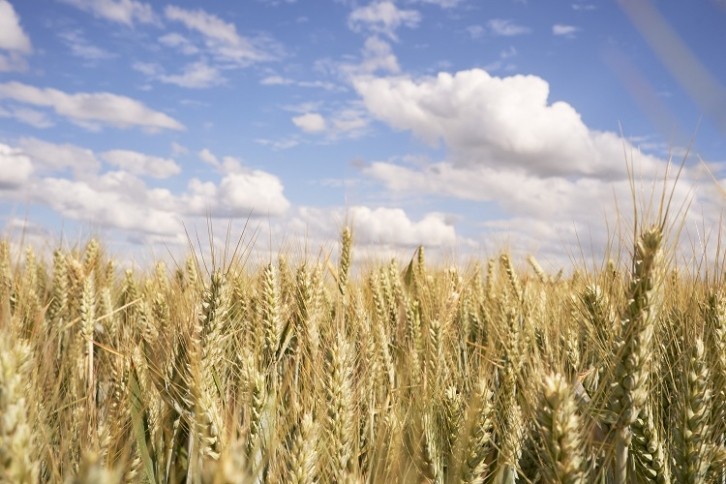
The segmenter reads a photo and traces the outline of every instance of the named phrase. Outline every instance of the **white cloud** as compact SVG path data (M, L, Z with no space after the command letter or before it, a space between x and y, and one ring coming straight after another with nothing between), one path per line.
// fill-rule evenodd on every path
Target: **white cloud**
M290 204L284 196L282 183L274 175L258 170L253 170L245 173L231 173L223 178L219 187L221 210L226 211L232 216L246 215L250 210L258 215L280 215L288 209Z
M180 155L185 155L189 153L189 149L182 145L176 142L172 142L171 144L171 148L172 154L177 156Z
M207 148L203 148L198 154L199 158L204 162L216 168L219 172L227 174L234 173L239 173L244 171L240 160L232 156L224 156L220 159Z
M324 106L319 103L304 103L298 106L287 106L283 109L301 114L291 118L293 124L306 133L325 134L328 141L343 137L354 138L364 133L370 122L370 118L365 109L359 102L351 102L337 106L335 110L324 115L318 111ZM277 149L284 149L296 145L298 140L288 139L276 143L265 139L257 140L259 144L271 145Z
M4 50L8 53L0 53L0 72L23 71L27 69L27 63L24 56L32 53L32 45L30 39L20 24L20 20L13 7L7 0L0 0L0 50Z
M32 49L31 41L20 24L20 20L13 7L7 0L0 0L0 49L18 52L23 54L27 54L31 53Z
M515 24L513 21L506 19L492 19L487 24L488 28L492 35L499 36L516 36L531 33L531 28L524 26Z
M335 66L336 70L346 78L350 79L361 75L379 73L396 73L400 72L400 68L397 57L393 52L390 44L377 36L372 36L367 38L361 51L361 59L356 63L343 63Z
M199 152L199 158L204 162L208 164L216 167L220 167L220 163L217 158L209 149L205 148Z
M155 63L138 62L134 62L131 67L135 70L150 77L154 77L158 76L162 71L162 67Z
M202 35L208 48L213 55L221 61L232 62L242 66L261 61L270 60L274 57L272 53L264 49L262 45L264 39L258 39L254 41L239 35L235 25L225 21L220 18L201 9L193 10L184 9L173 5L167 5L164 11L165 15L168 20L179 22L189 29Z
M452 160L459 164L481 164L499 168L522 169L540 176L572 175L576 174L609 177L624 174L624 167L622 163L623 140L613 133L590 131L572 106L564 102L548 103L549 86L546 81L536 76L493 77L483 70L475 69L451 74L445 73L416 80L406 76L377 78L362 77L355 80L354 85L372 115L397 129L410 131L433 146L442 140L449 149ZM652 167L654 160L644 156L643 162Z
M286 138L274 139L262 138L258 138L253 140L258 144L269 147L275 151L285 150L290 149L300 144L299 140L294 137L288 137Z
M234 157L223 157L221 162L209 151L209 158L218 163L222 175L218 182L191 179L185 192L175 193L168 189L148 186L140 176L160 178L178 173L179 168L174 161L125 150L105 151L98 156L120 169L99 174L99 162L92 151L70 144L60 145L26 137L20 141L21 149L0 144L0 188L4 199L36 203L47 206L63 217L104 227L122 229L132 238L164 237L171 241L184 241L183 220L194 224L200 217L233 218L252 216L278 216L286 212L290 205L283 192L283 185L277 177L261 170L245 169ZM68 168L73 174L65 173Z
M159 42L164 46L176 48L185 55L194 55L199 53L199 49L190 41L185 37L175 32L172 32L159 37Z
M183 233L183 229L178 216L158 207L164 199L164 190L154 191L147 188L139 179L123 172L109 172L92 183L84 181L76 181L63 178L45 178L40 181L35 195L38 201L47 205L60 214L70 218L94 223L102 226L159 235L170 235Z
M369 125L369 118L365 112L359 109L353 108L343 108L334 114L331 118L330 123L333 136L337 136L342 134L346 134L354 136L362 132Z
M10 189L14 189L24 186L33 172L33 167L30 159L20 150L16 149L4 144L0 144L0 192Z
M392 73L398 73L400 69L398 61L389 44L379 38L374 36L366 39L363 50L363 60L359 70L365 73L374 73L380 71Z
M416 3L433 4L445 9L453 8L459 5L463 0L415 0Z
M206 88L221 84L226 81L217 68L209 65L203 61L186 64L182 73L175 75L166 75L164 74L156 76L158 80L165 83L172 84L187 88Z
M325 131L327 125L324 117L318 113L306 113L292 118L292 122L300 129L308 133L317 133Z
M352 226L354 243L354 264L370 258L375 259L397 257L410 257L414 248L423 244L427 250L427 256L435 254L443 255L446 251L459 248L471 248L473 241L458 235L455 227L449 217L439 213L427 213L417 218L412 217L402 209L382 206L372 207L360 205L345 208L339 207L322 208L307 206L297 207L291 216L281 224L271 227L274 236L285 241L287 245L298 245L302 247L315 247L328 244L339 237L339 229L344 223Z
M290 79L286 78L276 75L268 76L260 80L260 84L266 86L290 85L295 82Z
M153 156L129 150L111 150L101 153L100 156L107 162L123 170L138 176L148 176L161 179L170 177L181 173L181 167L174 160L170 159Z
M171 84L186 88L197 89L207 88L225 83L226 79L223 77L218 68L210 65L204 60L186 64L181 74L166 74L161 66L155 63L135 62L132 66L133 69L145 75L151 79L167 84Z
M149 4L133 0L59 0L62 2L68 4L91 14L95 17L131 26L136 22L143 23L155 23L158 21L154 13L152 8Z
M569 256L580 257L582 249L587 256L601 257L608 243L608 236L616 236L620 229L625 236L623 249L628 249L627 236L632 229L631 210L631 185L627 178L607 180L591 177L541 177L515 170L497 169L481 166L460 166L447 162L434 163L423 166L406 166L385 162L376 162L364 169L364 173L381 182L398 196L409 194L416 197L435 195L480 202L494 202L504 214L493 219L483 218L478 224L482 230L481 241L495 250L510 246L520 258L530 251L545 254L560 266L570 266ZM673 205L675 213L687 200L692 199L694 209L686 220L686 225L695 226L717 227L723 199L712 182L705 177L698 178L687 172L676 187ZM650 190L661 185L666 162L661 162L659 169L660 175L635 175L640 214L649 212L646 206L649 200L657 206L657 199L653 200ZM651 211L641 222L650 223L655 221L652 204ZM612 162L625 165L624 158ZM671 223L679 219L672 215ZM636 172L640 171L636 161Z
M23 71L27 70L28 66L27 62L24 57L20 54L12 51L7 54L0 53L0 72Z
M12 118L25 124L41 129L52 127L54 124L45 113L30 108L12 107L6 109L0 106L0 117Z
M394 40L396 39L396 30L401 26L405 26L410 28L414 28L421 22L421 17L420 13L414 10L401 10L391 1L385 0L383 1L375 1L365 6L361 6L354 9L350 14L348 20L349 27L354 31L358 32L363 30L367 30L376 33L385 35Z
M437 214L427 214L424 218L417 222L412 221L402 209L381 207L373 209L363 206L355 206L350 209L350 216L353 223L356 239L362 243L375 244L386 244L409 247L415 247L422 244L428 247L436 247L456 244L456 232L454 227L446 222L444 216Z
M169 4L165 9L165 14L167 19L182 22L188 29L196 31L209 38L215 39L231 45L242 44L243 40L238 34L234 25L226 22L214 15L208 13L201 9L195 10L187 10Z
M58 35L71 50L72 55L88 60L101 60L113 58L115 55L90 43L83 35L81 31L75 30L69 30L58 33Z
M218 186L211 182L203 182L195 178L189 182L188 191L180 200L185 212L192 215L203 216L209 214L213 217L237 217L279 215L283 214L290 206L289 201L284 197L282 184L276 176L260 170L248 170L238 173L230 173L224 176Z
M558 36L574 37L574 35L581 29L575 26L562 24L555 24L552 28L553 35Z
M32 159L34 165L39 171L47 173L55 173L69 169L78 177L94 176L100 168L100 164L92 151L70 144L59 144L47 142L36 138L22 138L19 142L19 146L26 155Z
M52 108L56 113L78 124L88 127L92 127L97 123L122 128L127 128L136 126L153 130L164 129L181 130L185 129L183 125L166 114L152 110L140 102L131 98L106 92L69 94L53 88L40 88L17 82L0 83L0 98L8 98L23 103Z
M262 86L282 86L293 85L305 88L318 88L330 91L344 90L346 89L334 83L320 80L314 81L299 81L277 75L268 75L259 81Z
M415 79L405 76L380 78L362 77L355 80L355 86L372 115L395 129L408 131L430 144L444 143L447 151L444 161L407 163L380 161L362 167L363 173L380 182L399 199L403 194L418 197L431 194L465 200L494 203L504 214L495 221L482 221L482 240L529 245L524 249L543 251L554 257L560 253L559 263L566 263L567 252L577 254L578 234L594 252L602 251L607 243L606 226L626 222L631 198L625 153L636 177L644 187L650 187L653 180L661 179L667 167L664 160L640 152L628 141L613 133L594 130L585 125L576 110L564 102L548 102L548 83L535 76L493 77L483 71L475 70ZM716 224L722 199L712 181L694 169L686 168L676 192L674 206L678 207L690 196L705 209L697 212L708 214L706 224Z

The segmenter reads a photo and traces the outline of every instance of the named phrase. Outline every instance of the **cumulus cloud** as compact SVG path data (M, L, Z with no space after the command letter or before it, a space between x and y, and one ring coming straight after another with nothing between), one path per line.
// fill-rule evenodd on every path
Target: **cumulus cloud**
M277 177L269 173L259 170L247 170L237 173L230 173L224 176L218 185L211 182L204 182L196 178L189 181L188 192L181 197L181 204L185 213L201 216L210 215L214 217L232 217L230 218L253 216L281 215L288 209L290 205L283 192L283 185Z
M199 215L209 214L214 217L236 217L280 215L288 210L290 203L284 195L284 186L277 176L264 171L249 169L243 166L240 160L232 156L218 157L207 147L198 152L199 159L216 169L223 175L219 184L204 181L194 178L188 183L188 192L181 197L182 204L190 214Z
M90 93L77 93L71 94L52 88L39 88L18 82L0 83L0 99L5 98L27 104L52 108L57 114L65 117L75 123L85 127L95 127L100 124L121 128L140 127L152 130L164 129L181 130L186 129L180 122L165 114L151 109L140 102L131 98L106 92Z
M286 212L290 205L284 194L283 184L276 176L264 171L245 168L235 158L225 157L221 160L205 149L206 157L220 168L221 175L218 181L204 181L194 178L189 182L186 190L174 191L149 185L144 178L160 179L179 173L180 167L172 160L127 150L110 150L96 155L93 151L70 144L55 144L33 138L23 138L18 148L0 144L0 190L4 199L36 203L48 207L63 217L105 227L124 230L134 237L163 236L174 240L184 237L182 221L193 221L208 216L215 218L278 217ZM99 158L115 169L101 173Z
M589 129L573 107L562 101L550 102L548 82L536 76L493 77L484 71L473 70L414 79L409 76L374 77L362 75L353 82L371 115L395 129L408 132L432 146L443 143L446 149L445 159L437 162L378 161L362 166L363 173L382 183L395 196L428 194L494 204L505 214L497 220L482 220L483 240L529 244L528 250L540 250L562 255L563 239L568 240L570 253L577 253L578 234L593 238L593 246L601 250L607 243L606 216L612 224L618 216L618 204L629 206L631 188L626 161L633 167L635 178L650 187L652 180L661 178L666 170L666 161L637 150L630 142L614 133ZM716 188L707 188L695 170L687 168L676 191L675 206L680 206L690 198L701 204L713 204Z
M353 81L371 115L397 129L410 131L429 144L435 145L442 140L449 149L453 160L459 164L482 164L498 168L522 169L539 176L574 175L611 176L625 173L622 161L623 140L613 133L592 131L583 123L579 114L573 107L562 101L548 103L549 85L545 80L536 76L493 77L483 70L475 69L451 74L443 72L437 76L414 79L408 76L386 77L361 77ZM654 159L642 155L642 162L647 166L653 166Z
M356 257L363 252L373 257L401 255L401 248L408 255L413 248L423 244L427 249L442 250L462 246L471 247L473 242L469 239L459 236L454 225L445 215L438 213L425 213L418 219L411 217L404 209L384 206L371 207L364 205L355 205L347 208L336 207L326 208L304 206L298 207L283 227L283 231L276 235L282 238L306 237L300 245L313 247L327 244L339 238L339 228L344 224L349 224L353 230Z
M418 221L412 221L402 209L381 207L373 209L365 206L353 206L349 214L356 232L356 239L362 243L391 245L409 247L424 245L428 247L437 247L456 244L456 229L446 221L443 215L435 213L428 214Z
M326 121L324 117L318 113L305 113L303 114L292 118L292 122L300 129L308 133L319 133L325 131L326 127Z
M89 13L95 17L130 26L137 22L142 23L152 23L159 22L152 8L149 4L133 0L59 0L62 2Z
M174 160L160 157L153 156L129 150L111 150L101 153L101 156L106 162L123 170L138 176L147 176L160 179L167 178L181 173L181 167Z
M138 179L124 172L109 172L92 183L62 178L45 178L38 182L38 190L35 195L37 201L45 204L63 216L73 219L91 222L102 226L159 235L169 235L181 233L183 229L180 219L174 213L158 208L158 195L151 191Z
M289 207L289 203L283 194L283 185L277 177L269 173L258 170L253 170L248 172L232 173L223 177L219 187L219 201L222 209L231 216L239 216L246 215L250 212L254 212L258 215L279 215L285 212Z
M16 149L4 144L0 144L0 192L10 189L15 189L24 185L30 178L33 171L33 167L30 159L20 150Z
M399 27L404 26L411 28L415 28L421 22L421 17L420 13L414 10L403 10L398 8L393 2L385 0L386 1L375 1L364 6L360 6L354 9L350 14L348 20L348 25L352 30L357 32L365 30L375 33L385 35L393 40L397 40L396 31Z

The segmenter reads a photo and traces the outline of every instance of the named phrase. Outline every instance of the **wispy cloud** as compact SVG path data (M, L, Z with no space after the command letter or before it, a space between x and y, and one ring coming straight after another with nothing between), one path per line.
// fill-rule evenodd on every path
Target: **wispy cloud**
M436 5L442 8L447 9L454 8L460 4L465 0L413 0L415 3L430 4Z
M495 36L515 36L527 34L531 32L530 28L526 26L516 24L512 20L504 19L493 19L487 22L488 31Z
M262 36L251 38L244 37L238 33L235 25L201 9L192 10L170 5L164 9L165 18L171 21L180 23L188 29L201 35L208 52L219 61L230 62L242 67L257 62L273 60L279 55L280 46L269 38ZM191 44L176 37L171 38L167 36L161 41L177 46L181 46L189 51Z
M292 79L278 75L268 75L260 80L260 84L264 86L294 86L306 88L317 88L330 91L336 91L345 90L345 88L337 84L330 82L320 80L312 81L301 81Z
M172 32L162 36L158 39L161 44L165 46L175 48L185 55L194 55L199 53L199 49L188 39L184 36L176 32Z
M419 12L415 10L409 10L399 9L392 1L377 1L364 6L357 7L350 14L348 18L348 25L352 30L357 32L365 30L378 34L384 35L393 40L397 40L396 31L399 27L404 26L411 28L415 28L421 20L421 16Z
M160 74L156 76L156 79L163 83L172 84L182 87L195 89L206 88L219 85L225 83L225 79L217 68L209 65L203 61L198 61L186 65L180 74Z
M95 45L88 41L80 30L67 30L59 33L58 35L70 50L72 55L91 61L109 59L115 57L115 55Z
M486 30L483 26L479 25L471 25L466 27L466 30L472 39L479 39L485 34Z
M559 24L555 24L552 28L553 35L574 38L575 34L581 30L580 28L572 25Z
M87 12L98 18L100 18L129 26L133 26L136 22L141 23L157 23L158 19L152 8L149 4L133 0L58 0L64 3L70 5Z
M36 128L42 129L54 126L53 121L43 112L28 108L13 106L6 109L0 106L0 117L11 118Z

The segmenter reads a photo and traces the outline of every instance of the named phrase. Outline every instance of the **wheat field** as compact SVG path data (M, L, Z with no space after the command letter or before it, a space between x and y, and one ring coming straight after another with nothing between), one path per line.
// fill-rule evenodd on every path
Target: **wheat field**
M636 231L628 264L605 263L600 271L575 271L569 276L547 274L532 257L529 270L519 270L508 252L462 269L428 266L421 246L410 261L396 261L350 270L355 250L354 234L346 227L332 259L280 257L257 268L235 263L206 266L195 256L170 269L160 262L149 271L120 270L95 238L79 248L57 249L49 261L38 260L32 249L15 255L7 241L0 243L0 475L2 482L112 483L117 482L209 483L416 482L450 483L577 482L722 482L726 474L726 295L719 279L680 272L669 257L663 222Z

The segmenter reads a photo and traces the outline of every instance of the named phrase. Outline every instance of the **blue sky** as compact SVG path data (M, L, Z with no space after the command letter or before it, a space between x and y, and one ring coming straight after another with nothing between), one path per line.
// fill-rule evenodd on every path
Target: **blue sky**
M726 45L726 4L721 0L600 2L575 0L562 2L443 0L362 1L280 0L142 2L137 0L0 0L0 221L9 235L56 242L61 234L98 234L118 252L138 254L152 247L184 248L187 230L205 226L209 215L216 230L224 231L230 219L239 228L249 216L264 237L298 250L334 240L346 219L353 224L359 248L374 254L409 254L419 243L439 254L480 254L504 247L538 256L552 266L564 263L579 243L597 250L604 248L617 205L629 208L626 154L641 178L661 177L670 151L679 162L692 137L696 136L676 199L692 201L686 231L695 240L720 219L724 197L713 177L722 180L726 158L726 69L721 46Z

